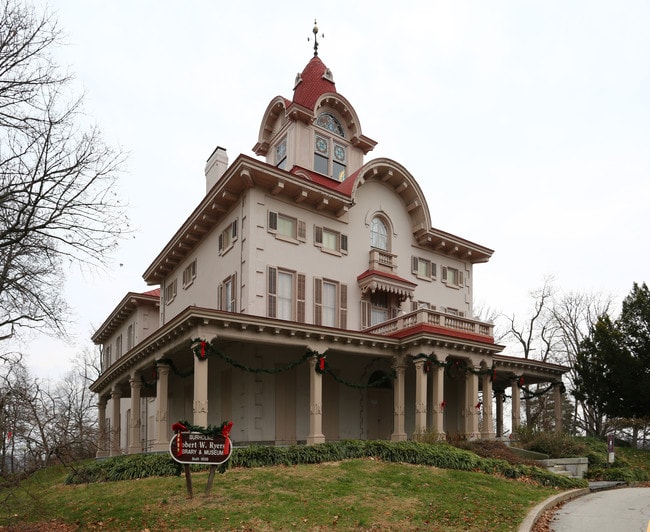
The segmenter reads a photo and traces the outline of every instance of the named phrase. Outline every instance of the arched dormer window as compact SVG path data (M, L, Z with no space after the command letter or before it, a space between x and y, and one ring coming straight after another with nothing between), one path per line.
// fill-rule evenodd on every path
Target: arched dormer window
M386 251L389 251L389 239L387 226L385 221L380 216L374 216L371 222L371 247Z
M316 121L316 125L325 129L341 137L345 138L344 130L341 124L337 118L333 114L326 112L322 112L318 117Z

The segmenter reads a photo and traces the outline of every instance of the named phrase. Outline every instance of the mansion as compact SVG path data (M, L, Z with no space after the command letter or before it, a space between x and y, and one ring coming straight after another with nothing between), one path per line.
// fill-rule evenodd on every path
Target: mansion
M503 355L493 336L493 325L473 317L474 266L491 260L492 249L433 227L429 207L416 178L400 163L386 158L365 160L377 143L365 134L352 104L337 91L332 72L319 57L316 46L313 57L296 77L291 98L277 96L270 101L262 118L252 156L240 154L231 163L224 148L217 147L206 162L206 194L143 273L150 292L126 294L94 334L91 340L102 348L101 373L90 389L98 395L100 432L98 456L168 450L174 422L182 420L205 427L233 420L230 436L235 445L313 443L346 439L377 439L404 440L426 434L492 439L503 436L503 402L508 395L512 404L511 427L519 426L521 385L542 384L555 398L556 429L561 427L562 366Z

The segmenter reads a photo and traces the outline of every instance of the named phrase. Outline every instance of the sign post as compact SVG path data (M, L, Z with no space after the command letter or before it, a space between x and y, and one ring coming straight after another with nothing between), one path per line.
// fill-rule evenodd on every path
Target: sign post
M613 435L608 435L607 443L608 447L608 462L612 464L615 460L615 453L614 448L615 436Z
M206 493L209 494L217 466L226 462L232 454L232 443L228 435L231 427L231 423L224 425L227 429L222 429L221 433L206 433L194 431L188 431L184 425L177 423L172 427L177 433L170 439L169 451L173 459L177 462L184 465L187 489L189 499L193 496L190 467L192 464L209 465L210 469Z

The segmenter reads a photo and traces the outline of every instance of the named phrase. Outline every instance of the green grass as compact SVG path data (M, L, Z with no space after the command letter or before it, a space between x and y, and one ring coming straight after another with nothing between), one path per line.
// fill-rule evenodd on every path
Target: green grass
M61 467L41 471L14 488L0 490L0 525L19 529L31 524L43 528L52 527L53 523L69 525L70 530L106 529L113 530L235 530L373 529L382 528L408 530L423 528L438 530L515 530L531 507L557 491L532 482L524 477L514 480L474 472L438 469L428 466L392 463L366 458L319 464L230 469L223 475L217 475L210 495L204 495L207 472L193 472L194 497L188 500L184 477L156 477L125 481L70 485L63 484L68 471Z

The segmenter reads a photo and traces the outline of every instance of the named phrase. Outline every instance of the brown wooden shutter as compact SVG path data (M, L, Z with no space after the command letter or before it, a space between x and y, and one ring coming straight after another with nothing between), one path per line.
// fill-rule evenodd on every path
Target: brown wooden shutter
M314 325L322 325L322 279L318 278L314 278Z
M346 252L347 254L348 248L348 236L344 234L340 234L340 245L341 251Z
M442 281L446 282L447 280L447 274L448 268L445 266L443 266L442 269Z
M317 245L322 245L323 239L323 228L319 226L314 226L314 243Z
M302 241L306 241L306 224L304 220L298 220L297 223L297 236L298 240Z
M340 288L340 306L339 327L343 329L347 329L347 285L341 283Z
M223 250L223 234L222 232L219 236L218 243L218 250L221 251Z
M412 256L412 273L417 274L418 272L419 261L418 257Z
M463 271L459 270L458 271L458 286L463 286Z
M369 327L371 323L371 306L369 301L361 300L361 328L363 329Z
M231 295L231 311L233 312L237 312L237 275L235 272L231 277L232 286Z
M305 322L305 310L306 288L306 278L305 274L297 274L297 317L296 321L303 323Z
M436 263L431 262L431 277L433 278L437 277L437 267Z
M269 211L268 214L268 229L273 232L277 231L277 212Z
M268 267L267 272L267 311L268 317L275 318L277 315L277 304L276 300L277 290L277 269L273 267Z

